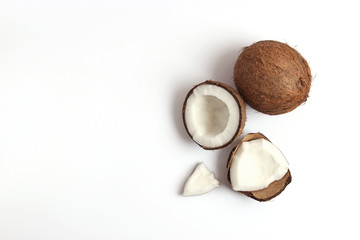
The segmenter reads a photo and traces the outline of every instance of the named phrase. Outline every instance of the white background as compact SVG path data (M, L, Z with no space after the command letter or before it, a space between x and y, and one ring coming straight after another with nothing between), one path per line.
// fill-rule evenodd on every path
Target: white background
M40 1L16 1L0 0L0 239L45 239L284 239L329 239L359 239L359 150L360 118L358 112L360 38L358 34L360 18L356 1L317 2L313 1L144 1ZM260 203L232 191L227 183L225 166L228 154L238 141L223 150L205 151L189 139L182 124L181 109L186 93L195 84L211 79L234 85L232 81L232 67L242 47L266 38L285 42L294 47L308 60L314 77L310 97L306 103L290 113L278 116L268 116L247 108L248 119L243 133L260 131L281 149L290 163L293 181L281 195L268 203ZM195 166L202 160L221 182L222 187L199 197L181 197L182 186Z

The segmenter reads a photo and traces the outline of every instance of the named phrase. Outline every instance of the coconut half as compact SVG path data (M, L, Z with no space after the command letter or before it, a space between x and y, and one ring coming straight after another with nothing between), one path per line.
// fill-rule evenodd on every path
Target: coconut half
M183 107L183 121L187 132L194 141L203 148L209 150L219 149L227 146L240 136L245 124L246 115L245 104L243 100L237 91L231 87L223 83L208 80L192 88L187 95Z
M240 143L232 151L229 157L227 166L228 170L228 179L233 189L259 201L268 201L281 193L291 181L291 174L289 170L289 165L281 151L264 136L261 133L247 134Z

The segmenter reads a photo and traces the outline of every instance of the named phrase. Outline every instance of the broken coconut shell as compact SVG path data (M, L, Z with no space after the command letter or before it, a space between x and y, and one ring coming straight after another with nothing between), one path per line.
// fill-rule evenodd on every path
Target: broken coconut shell
M234 78L235 84L239 92L244 99L246 103L256 110L263 113L274 115L286 113L291 111L306 101L310 90L312 77L310 68L307 62L298 51L286 44L275 41L267 40L265 41L260 41L244 48L237 60L234 67Z
M291 181L292 179L291 174L289 169L286 174L280 179L273 182L266 188L260 190L252 191L237 191L245 195L258 201L267 201L279 195L286 187ZM230 170L230 169L232 162L232 160L236 152L243 142L247 142L258 139L264 139L270 142L272 142L266 137L260 133L251 133L246 135L236 147L232 150L228 159L227 165L228 173L227 178L231 185Z
M197 85L190 90L186 97L183 105L182 114L184 126L191 139L204 149L209 150L221 149L227 146L237 139L241 134L245 125L246 115L246 109L244 100L235 89L223 83L210 80L204 82Z

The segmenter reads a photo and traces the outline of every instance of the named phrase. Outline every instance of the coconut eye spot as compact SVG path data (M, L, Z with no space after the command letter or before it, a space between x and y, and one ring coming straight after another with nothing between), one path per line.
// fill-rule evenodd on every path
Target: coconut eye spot
M214 96L204 95L197 98L194 103L195 108L193 108L193 113L195 126L198 131L199 135L212 136L216 136L224 131L228 123L230 114L227 105L223 101L218 98Z

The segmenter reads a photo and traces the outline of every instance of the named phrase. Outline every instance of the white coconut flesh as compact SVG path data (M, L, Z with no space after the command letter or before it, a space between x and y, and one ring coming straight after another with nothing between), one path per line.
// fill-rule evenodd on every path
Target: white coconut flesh
M239 106L233 95L222 87L210 84L204 84L195 88L187 100L185 114L185 122L188 130L194 141L203 146L210 148L221 146L227 143L236 135L239 128L240 120L240 113Z
M265 139L258 139L241 143L240 147L238 148L233 157L230 169L230 177L232 188L236 191L254 191L266 188L273 182L282 178L287 172L289 168L289 165L286 159L279 149L273 144Z
M191 175L188 179L184 187L183 194L185 196L191 196L200 195L208 192L220 186L219 181L215 178L214 173L208 170L204 163L199 163Z

